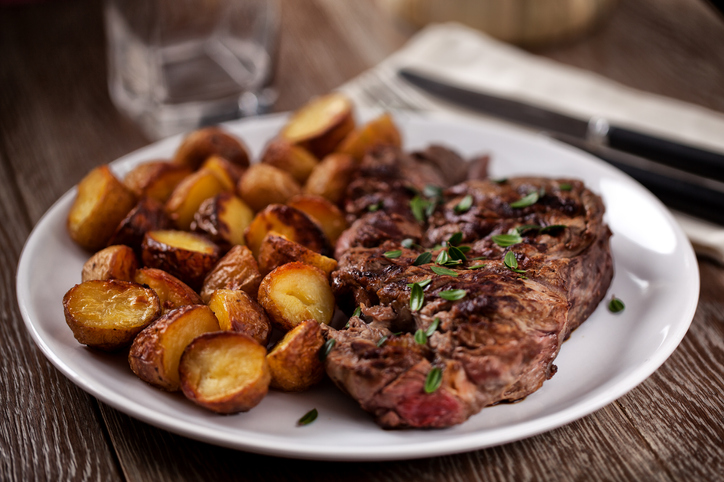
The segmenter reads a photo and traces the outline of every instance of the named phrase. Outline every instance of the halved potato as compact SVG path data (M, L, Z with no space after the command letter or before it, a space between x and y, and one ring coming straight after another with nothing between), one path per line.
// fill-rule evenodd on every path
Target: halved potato
M324 271L328 275L337 268L337 261L310 250L301 245L286 238L274 232L269 232L261 244L258 257L258 262L260 271L264 276L279 266L292 262L297 261L314 266Z
M267 145L261 158L261 162L278 168L288 173L301 185L305 183L307 178L319 161L314 155L302 147L294 144L288 140L283 138L276 138Z
M319 323L314 320L307 320L298 324L286 334L267 356L272 378L271 387L287 391L303 391L322 380L324 373L324 366L319 357L319 353L325 341Z
M233 331L246 334L263 346L268 344L272 329L269 319L261 306L250 296L241 290L219 289L213 292L208 304L218 319L220 328L227 331Z
M206 275L210 272L219 259L220 255L220 249L216 244L201 235L183 231L162 230L147 232L142 246L142 258L144 265L163 270L175 276L195 290L200 288Z
M244 232L254 217L254 213L241 199L230 193L222 193L203 202L196 213L190 227L192 231L202 233L206 235L224 249L229 249L232 245L245 245Z
M293 114L281 132L281 137L286 139L305 148L319 159L334 151L337 146L355 126L352 103L344 94L336 92L312 100Z
M301 188L291 175L273 166L265 164L256 164L247 170L240 180L237 189L242 200L255 211L260 211L270 204L280 203L284 203L293 196L301 193Z
M288 331L303 321L313 319L320 323L328 324L334 315L335 305L335 298L325 273L316 267L299 262L292 262L276 268L263 279L259 289L259 302L266 311L272 322L273 326L283 331Z
M154 268L142 268L135 271L134 281L139 284L144 285L154 290L159 297L162 309L164 314L182 306L203 303L199 295L186 284L174 276L162 270Z
M205 169L200 169L186 178L176 187L165 205L167 211L171 219L179 229L188 230L195 214L201 205L205 200L213 197L226 190L223 183L219 179L212 171Z
M175 391L179 389L179 374L178 365L183 351L193 339L205 333L219 331L218 321L210 308L204 305L186 305L163 315L137 335L131 346L129 354L129 364L132 371L141 379L157 387L170 391Z
M215 126L200 129L192 132L184 139L174 155L173 163L180 165L187 166L195 170L212 155L218 155L243 168L248 167L250 157L247 148L241 140L220 128Z
M199 405L221 414L228 414L247 411L259 404L268 391L271 376L266 358L266 349L244 334L232 332L218 332L205 334L197 338L184 350L179 366L181 388L185 396Z
M109 245L116 245L121 244L126 245L132 248L140 255L142 242L146 232L156 230L173 229L173 224L166 213L162 204L155 199L146 197L141 199L120 223L111 237L108 242Z
M114 176L107 165L102 165L90 171L78 184L77 195L69 212L67 220L67 227L70 237L82 247L92 250L98 250L106 246L109 239L119 224L134 206L136 202L134 194Z
M291 240L300 244L313 251L324 254L330 251L329 242L320 227L301 211L286 205L274 204L269 206L257 215L247 229L245 235L246 244L257 258L260 246L268 232L273 231L286 237Z
M258 289L262 279L257 262L248 248L244 246L236 245L223 256L205 279L200 294L204 302L208 302L216 289L231 289L244 291L254 299L257 298Z
M159 160L145 163L137 166L126 175L123 182L138 198L147 197L152 198L162 203L165 203L177 185L186 177L193 172L189 167L173 164L167 161Z
M227 191L234 192L236 187L236 185L243 174L244 170L245 169L237 165L218 155L214 155L210 157L202 164L201 169L207 169L216 175L222 183Z
M398 129L389 113L385 113L361 127L349 133L337 148L337 152L348 154L358 163L361 162L365 154L371 149L377 146L386 145L401 147L401 137Z
M303 194L291 198L287 203L288 206L295 208L305 213L314 221L318 224L329 240L334 245L342 232L348 228L348 224L342 211L336 206L323 197L309 194Z
M138 267L138 261L134 252L130 247L123 245L114 245L103 249L92 256L84 265L82 271L82 281L96 280L117 279L127 281L133 281L135 272Z
M304 187L305 193L321 196L325 198L334 204L339 204L342 199L349 184L357 168L356 162L349 155L341 153L333 153L324 158L315 168L310 175Z
M131 282L112 279L114 280L94 280L86 281L71 288L63 298L63 304L65 319L78 342L92 347L107 351L114 351L127 346L133 341L137 334L155 320L162 313L159 299L153 290Z

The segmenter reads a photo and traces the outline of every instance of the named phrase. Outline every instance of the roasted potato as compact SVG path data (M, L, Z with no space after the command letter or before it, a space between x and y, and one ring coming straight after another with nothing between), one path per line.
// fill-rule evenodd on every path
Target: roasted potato
M269 206L257 215L247 229L245 235L246 244L251 250L255 257L258 257L260 245L268 232L274 231L300 244L313 251L323 254L329 253L331 248L328 240L319 226L304 213L294 208L278 204L274 204Z
M237 165L242 168L248 168L250 156L248 150L242 141L238 138L218 127L207 127L192 132L184 139L174 155L173 162L178 165L186 166L195 170L212 155L218 155Z
M220 328L227 331L233 331L246 334L263 346L268 344L272 329L269 319L261 306L251 296L240 290L219 289L213 292L208 304L218 319Z
M92 256L84 265L82 271L82 281L116 279L127 281L133 281L135 272L138 267L138 261L134 252L130 247L123 245L114 245L103 249Z
M79 343L106 351L118 350L131 344L138 333L160 316L161 308L159 299L154 291L132 282L112 279L113 280L90 280L75 286L68 291L63 298L64 315L67 323Z
M142 242L146 232L156 230L165 230L173 228L173 224L166 213L162 204L155 199L146 197L141 199L120 223L111 237L108 242L109 245L126 245L132 248L136 253L140 255Z
M236 188L236 185L244 172L244 169L222 157L217 155L214 155L210 157L202 164L201 169L207 169L217 175L227 191L234 192Z
M340 153L335 153L327 156L317 165L310 175L304 187L305 193L320 196L325 198L334 204L339 204L342 199L349 184L357 168L355 161L349 155Z
M145 163L137 166L126 175L123 182L138 198L145 197L153 198L161 203L165 203L177 185L186 177L193 172L189 167L172 164L171 162L159 160Z
M185 396L197 404L218 413L227 414L248 411L259 403L267 395L271 376L266 358L266 349L244 334L232 332L218 332L201 335L190 343L183 352L179 366L179 372L181 388Z
M314 266L324 271L327 276L337 268L337 261L310 250L301 245L286 238L274 232L269 232L261 244L258 257L258 261L260 272L264 276L279 266L292 262L297 261Z
M214 267L205 278L200 294L204 302L208 302L216 289L231 289L244 291L254 299L257 298L258 289L262 279L257 262L248 247L237 245L232 248Z
M135 271L134 281L139 284L146 286L154 290L159 298L161 305L164 314L182 306L203 303L199 295L187 285L177 278L165 271L154 268L142 268Z
M95 251L107 246L108 241L118 225L135 205L136 199L133 193L114 176L107 165L102 165L90 171L78 184L76 197L67 217L67 227L70 237L81 246L87 249Z
M223 184L219 179L212 171L205 169L200 169L183 180L175 189L166 203L165 208L172 220L179 229L188 230L195 214L201 205L205 200L213 197L226 190Z
M184 231L162 230L146 232L142 248L142 259L145 266L161 269L175 276L195 290L201 288L204 279L218 261L220 257L220 250L217 245L201 235Z
M322 158L333 151L355 126L352 103L343 93L332 93L314 99L294 113L281 131L281 137L306 149L318 158Z
M129 354L129 362L131 370L141 379L157 387L170 391L175 391L179 389L179 374L178 365L183 351L193 339L205 333L219 331L218 321L210 308L204 305L186 305L163 315L139 333L133 341Z
M230 193L222 193L203 202L196 213L190 227L192 231L203 233L223 249L228 250L232 245L245 245L244 232L254 218L254 213L241 199Z
M293 144L286 139L280 138L276 138L267 145L261 158L261 162L275 167L290 174L300 185L303 185L314 168L318 164L319 160L308 151L300 146Z
M335 305L335 298L325 273L316 267L299 262L292 262L276 268L263 279L259 289L258 301L266 311L271 320L273 326L283 331L287 331L305 320L313 319L320 323L328 324L334 315Z
M318 224L333 246L337 240L343 231L347 229L348 225L344 215L340 209L326 199L320 196L305 194L291 198L287 203L288 206L295 208L305 213L314 221Z
M398 129L389 113L385 113L363 126L349 133L337 148L337 152L348 154L359 164L367 152L374 147L382 145L388 145L397 147L401 147L401 137Z
M256 164L247 170L238 183L237 191L244 202L256 212L260 211L270 204L280 203L284 203L293 196L301 193L301 187L289 174L273 166L265 164Z
M303 391L322 380L324 373L324 366L319 357L320 350L325 343L319 323L314 320L305 320L298 324L285 335L266 357L271 371L271 387L286 391Z

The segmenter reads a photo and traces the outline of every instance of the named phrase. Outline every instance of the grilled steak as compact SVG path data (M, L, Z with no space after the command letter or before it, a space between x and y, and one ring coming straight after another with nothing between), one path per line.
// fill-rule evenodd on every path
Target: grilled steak
M335 249L340 268L332 274L333 286L341 306L361 306L361 316L351 318L346 330L327 330L326 336L337 340L325 363L328 374L338 386L358 401L385 428L421 427L436 428L459 424L486 406L527 396L555 373L554 360L565 338L592 313L607 291L613 272L609 243L610 231L603 221L604 203L579 181L567 179L518 178L500 182L479 179L488 161L482 157L470 169L478 179L460 182L469 170L463 160L446 149L408 155L392 149L382 149L367 155L356 180L349 187L345 210L355 221L341 237ZM421 285L424 301L420 309L410 307L413 284ZM443 376L438 388L428 378L438 370ZM432 259L422 265L417 256L430 251Z

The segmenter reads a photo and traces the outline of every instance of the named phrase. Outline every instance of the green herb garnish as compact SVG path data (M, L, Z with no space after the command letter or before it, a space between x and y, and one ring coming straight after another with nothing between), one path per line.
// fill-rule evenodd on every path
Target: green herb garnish
M419 196L414 196L410 201L410 207L413 215L418 222L423 223L426 221L426 211L431 201L428 201Z
M415 333L414 338L416 343L423 345L427 343L427 336L425 332L421 329L418 329Z
M462 243L463 236L462 232L456 232L448 238L447 242L449 246L456 246L460 244L461 241Z
M442 380L442 370L438 367L433 367L428 374L424 386L424 391L429 394L433 393L440 387Z
M319 355L319 360L324 361L332 350L336 343L336 340L333 338L329 338L331 339L328 339L320 350Z
M297 421L297 426L304 426L309 424L316 420L318 416L318 412L316 408L314 408L308 412Z
M562 191L571 191L572 189L572 185L569 183L563 183L559 184L559 189Z
M525 270L518 269L518 263L514 253L510 251L505 254L504 261L505 266L509 268L510 270L515 272L521 274L525 273Z
M456 205L454 209L456 213L463 213L469 210L472 205L473 201L473 197L469 194L468 194Z
M608 305L608 308L610 312L614 313L618 313L622 312L625 308L625 306L623 302L619 299L612 295L611 299Z
M530 206L534 204L538 201L540 197L540 193L537 191L533 191L519 200L509 204L510 208L522 208Z
M387 334L378 341L376 345L377 347L381 347L386 341L388 338Z
M414 312L418 311L422 308L424 301L424 293L422 288L419 283L414 283L411 288L410 305L410 309Z
M359 306L357 306L353 312L352 315L352 317L359 317L361 314L361 307Z
M517 233L513 233L511 234L500 234L491 236L492 241L498 245L498 246L505 247L511 246L522 242L522 237Z
M477 264L479 265L475 265L467 267L468 270L475 270L483 268L487 266L486 264Z
M521 235L526 232L534 230L539 231L543 228L539 225L530 224L526 224L528 225L524 225L516 227L515 230L519 235Z
M551 225L541 228L540 233L541 234L547 233L553 231L564 229L568 226L565 225L558 224L554 225Z
M423 252L417 257L413 263L413 266L418 266L430 263L432 259L432 254L429 252Z
M420 286L420 287L424 289L427 286L432 282L432 279L430 278L417 282L413 283L408 283L407 286L411 288L412 288L412 286L416 284Z
M448 254L451 259L456 260L463 262L467 261L467 259L465 255L462 250L461 250L456 246L450 246L448 249Z
M465 297L468 291L461 289L451 290L442 291L438 294L442 298L450 301L454 301L459 300Z
M431 270L435 273L439 275L446 275L456 277L458 276L458 273L452 270L439 266L431 266Z
M413 239L411 238L407 238L403 240L402 239L401 246L407 249L411 249L414 245L415 244Z
M502 184L507 182L509 180L506 178L501 178L497 179L491 179L490 181L496 184Z
M435 261L436 264L443 265L449 262L450 259L448 254L447 251L443 250L438 255Z
M370 212L375 212L379 210L382 206L382 201L379 201L379 202L372 204L367 207L367 210Z
M425 335L428 337L432 336L432 335L437 329L441 320L437 317L435 317L433 321L426 331L425 330Z
M401 256L402 252L401 250L391 250L393 251L388 251L383 254L384 257L391 259L399 258Z
M432 184L428 184L423 188L423 193L426 197L433 198L437 197L438 198L443 198L443 191L441 187Z

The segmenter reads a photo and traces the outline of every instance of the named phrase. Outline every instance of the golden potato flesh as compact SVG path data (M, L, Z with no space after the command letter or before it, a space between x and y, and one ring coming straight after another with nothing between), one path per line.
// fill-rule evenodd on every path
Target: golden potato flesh
M282 138L278 138L273 140L267 145L261 158L261 162L278 168L288 173L302 186L310 174L319 161L315 156L305 149Z
M161 203L165 203L177 185L186 177L192 173L191 169L187 167L173 164L168 161L153 161L138 165L125 176L123 182L138 198L145 197L151 198Z
M237 245L232 248L214 267L205 278L200 294L204 302L208 302L216 289L230 289L243 291L256 300L258 289L262 279L257 263L248 247Z
M220 258L220 250L217 245L201 235L184 231L161 230L147 232L142 246L142 258L145 266L160 269L175 276L195 290L201 288L204 279Z
M274 204L269 206L257 215L247 229L245 235L246 244L251 250L256 258L259 253L259 249L268 232L273 231L311 250L322 254L329 253L331 249L328 240L319 226L300 210L284 205Z
M324 366L319 357L320 350L324 344L324 340L320 326L315 320L307 320L300 323L288 332L272 350L267 356L272 378L271 387L286 391L303 391L322 380L324 373Z
M256 212L260 211L270 204L280 203L284 203L293 196L301 193L301 187L289 174L273 166L265 164L256 164L248 169L239 181L237 191L244 202Z
M233 331L246 334L263 346L268 344L272 329L269 319L261 306L251 296L240 290L219 289L213 292L208 304L218 319L220 328L227 331Z
M334 245L342 232L349 227L344 215L339 208L321 196L303 194L294 197L287 202L287 205L303 212L318 224L330 242Z
M357 168L354 160L349 155L340 153L335 153L327 156L317 165L310 175L304 187L305 193L320 196L325 198L334 204L339 204L343 198L348 185L351 181Z
M281 266L270 273L263 279L259 289L259 302L266 311L272 322L273 326L283 331L288 331L298 324L305 320L313 319L320 323L328 324L334 315L335 305L335 299L330 285L324 272L317 268L300 262L293 262Z
M190 227L192 231L204 234L224 249L229 249L232 245L245 245L244 232L254 218L254 213L242 200L230 193L222 193L204 201L194 216L194 219Z
M174 155L173 162L178 165L186 166L194 170L199 168L203 162L213 155L220 156L243 169L249 166L249 157L248 150L242 141L238 138L218 127L207 127L192 132L184 139Z
M243 174L244 169L237 165L232 163L221 156L214 155L210 157L202 164L201 169L207 169L215 174L222 183L227 191L234 192L236 188L237 183Z
M173 224L166 213L162 204L155 199L146 197L141 199L136 205L120 223L109 240L109 245L126 245L132 248L140 255L142 243L146 232L150 231L172 229Z
M107 351L113 351L129 345L137 334L157 318L161 313L160 301L153 290L128 281L114 280L90 280L75 286L66 293L63 299L64 314L67 323L78 342L96 348Z
M195 215L201 205L205 200L213 197L226 190L223 184L215 174L209 170L201 169L187 177L176 187L166 203L165 208L171 219L179 229L188 230Z
M332 93L314 99L293 114L281 132L281 137L306 149L319 159L334 151L339 144L355 126L352 103L343 93Z
M284 237L273 232L269 232L264 239L260 247L258 261L260 272L265 275L279 266L292 262L297 261L314 266L322 270L328 277L337 267L337 261L310 250Z
M170 391L175 391L179 389L179 375L178 364L184 349L197 337L205 333L219 331L218 321L210 308L204 305L187 305L167 313L159 318L152 324L139 333L133 342L129 355L129 363L132 370L139 378L157 387Z
M268 392L271 377L266 357L266 349L244 334L232 332L207 333L197 338L184 350L179 367L181 387L185 396L194 402L217 413L226 414L248 411L259 403Z
M82 271L82 281L113 279L117 279L127 281L133 281L135 272L138 267L138 261L134 252L130 247L123 245L114 245L103 249L92 256L84 265Z
M98 250L106 246L109 239L119 224L136 204L136 199L133 193L116 178L107 166L103 165L92 170L78 184L77 195L69 212L67 220L67 227L70 237L82 247L92 250Z
M162 309L164 314L182 306L203 303L199 295L187 285L177 278L166 272L155 268L142 268L135 271L134 281L139 284L144 285L152 289L159 297Z
M361 162L365 154L372 148L382 145L401 147L401 136L390 114L385 113L358 129L349 133L338 147L337 152L348 154L358 163Z

